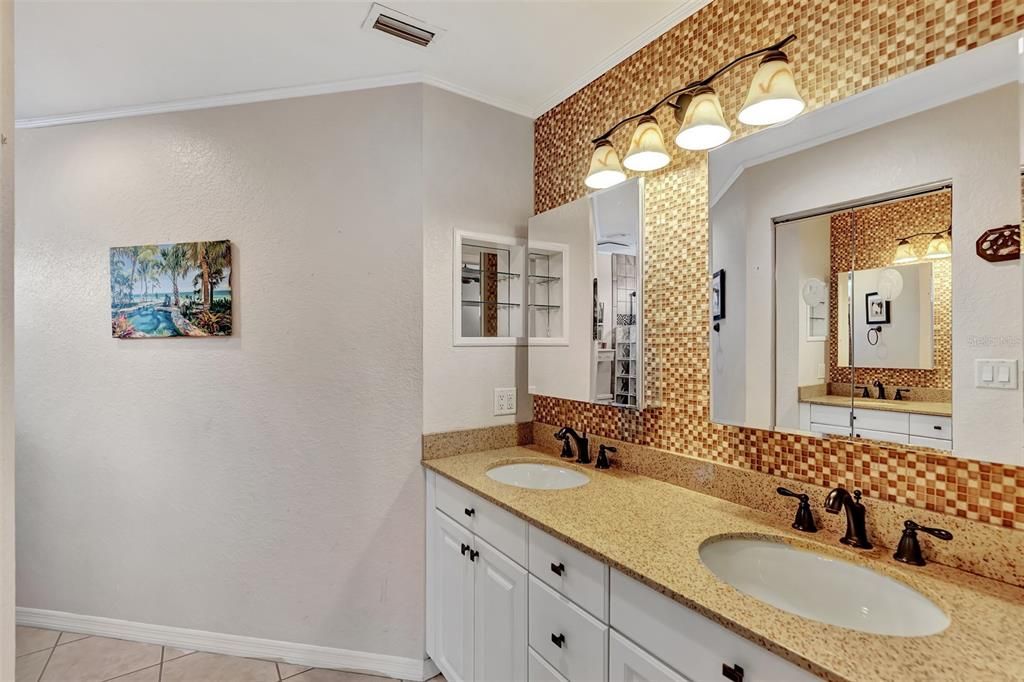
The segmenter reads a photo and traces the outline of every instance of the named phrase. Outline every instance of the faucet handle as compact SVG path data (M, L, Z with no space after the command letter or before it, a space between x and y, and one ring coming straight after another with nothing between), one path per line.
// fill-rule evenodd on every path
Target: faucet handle
M809 502L809 496L806 494L793 492L783 487L777 487L777 493L783 496L798 498L799 502L795 518L792 527L797 530L812 533L817 532L817 529Z
M599 447L599 453L596 460L595 468L600 469L610 469L610 464L607 453L617 453L617 447L607 446L602 443Z
M922 526L911 520L905 520L905 527L896 552L893 556L895 560L912 565L923 566L925 562L917 535L917 531L925 532L941 540L948 541L953 538L953 534L947 530Z

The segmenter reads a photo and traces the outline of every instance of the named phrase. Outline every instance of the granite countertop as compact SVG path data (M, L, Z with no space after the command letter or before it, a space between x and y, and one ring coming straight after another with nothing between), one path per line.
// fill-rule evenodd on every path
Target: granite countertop
M853 406L857 408L881 410L896 412L921 414L937 416L952 416L952 404L948 402L942 402L910 400L882 400L874 398L865 398L853 397ZM829 395L818 396L801 398L801 402L823 405L847 407L851 404L851 396Z
M813 535L790 530L789 519L777 519L762 512L619 469L601 471L568 463L534 446L498 449L425 461L422 465L460 484L544 530L800 666L828 680L859 681L1024 680L1024 589L933 563L923 567L908 567L891 560L891 551L879 548L867 551L846 548L824 531ZM766 536L862 565L914 587L941 607L951 617L950 627L935 636L912 638L866 634L798 617L739 592L713 575L699 560L699 546L712 537L723 536ZM592 480L580 488L555 491L531 490L504 485L486 477L486 471L495 465L525 461L542 461L585 470Z

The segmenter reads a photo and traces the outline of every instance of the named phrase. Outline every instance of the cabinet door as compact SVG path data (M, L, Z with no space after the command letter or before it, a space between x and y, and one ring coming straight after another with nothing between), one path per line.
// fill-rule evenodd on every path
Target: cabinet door
M612 629L610 633L609 661L610 659L609 682L688 682L685 678L669 668L651 655Z
M482 540L476 537L475 548L479 553L475 558L475 612L474 643L475 680L479 682L517 682L527 680L527 607L528 599L526 570Z
M440 511L435 511L436 531L435 536L436 548L434 560L437 564L437 597L435 603L436 652L435 661L449 682L469 682L473 680L474 582L474 564L471 560L469 550L473 543L472 535Z

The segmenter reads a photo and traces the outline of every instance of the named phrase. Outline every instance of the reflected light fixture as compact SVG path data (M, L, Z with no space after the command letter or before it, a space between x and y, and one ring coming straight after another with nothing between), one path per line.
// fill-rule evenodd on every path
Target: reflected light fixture
M931 260L937 260L951 257L951 240L952 227L938 233L924 232L899 237L892 264L903 264L917 262L920 258L910 242L912 238L931 235L924 258Z
M751 84L746 101L737 115L738 120L744 124L756 126L774 125L794 118L805 109L806 104L798 92L793 72L786 55L781 50L772 50L764 56Z
M650 171L659 169L667 165L670 161L670 157L666 148L661 128L653 115L643 115L639 120L628 151L623 161L626 168L636 171Z
M664 135L654 114L666 105L675 110L675 119L680 125L674 141L680 148L693 151L702 151L721 145L730 139L732 132L725 118L719 98L711 86L714 81L744 62L757 58L761 60L738 118L747 125L771 125L790 120L804 111L806 104L799 94L791 65L782 49L797 38L792 34L778 42L735 58L707 77L690 83L666 95L648 109L620 120L603 134L592 140L595 147L585 185L597 189L609 187L627 179L621 166L634 171L653 171L667 166L672 161L664 142ZM611 136L619 129L631 123L636 125L628 151L620 163L611 142Z
M918 261L918 256L907 238L901 238L897 245L893 260L893 264L904 264Z
M604 189L615 185L625 180L626 176L621 164L617 153L610 141L604 140L596 146L592 157L588 174L585 180L586 186L595 189Z
M681 125L675 139L676 145L683 149L695 151L707 150L722 144L730 138L732 133L725 119L719 98L710 86L696 89L692 94L681 95L677 101L676 116Z
M935 260L949 258L951 257L951 235L949 231L934 234L927 247L925 258Z

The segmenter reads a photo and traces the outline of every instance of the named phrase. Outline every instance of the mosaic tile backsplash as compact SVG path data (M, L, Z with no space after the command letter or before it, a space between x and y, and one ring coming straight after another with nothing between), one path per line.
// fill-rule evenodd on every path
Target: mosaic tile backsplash
M648 397L656 406L641 412L538 396L534 398L534 420L550 424L571 424L601 435L825 486L859 486L870 496L1008 527L1024 529L1024 468L976 462L931 452L717 425L709 421L706 154L683 151L670 144L672 163L662 171L646 174L645 349ZM788 49L804 99L812 110L1023 29L1024 4L1014 0L888 1L804 0L716 0L536 120L535 133L535 211L539 213L583 196L591 139L622 117L644 109L666 92L711 72L740 52L765 46L792 32L799 37ZM757 64L746 64L716 84L726 115L734 120ZM622 154L632 131L622 130L612 139ZM658 113L664 130L672 130L669 110ZM736 135L748 133L742 125L736 124Z

